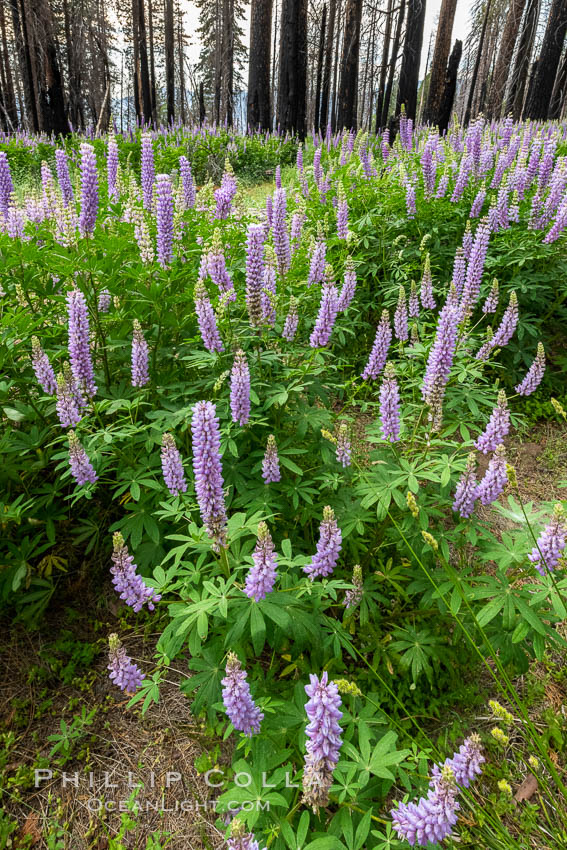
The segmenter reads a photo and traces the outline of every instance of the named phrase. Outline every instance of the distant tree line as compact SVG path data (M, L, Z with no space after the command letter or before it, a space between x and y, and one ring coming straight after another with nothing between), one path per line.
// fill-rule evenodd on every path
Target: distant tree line
M17 129L58 134L88 127L107 129L113 119L118 128L176 122L216 122L229 126L246 124L253 129L291 131L303 136L313 128L322 132L348 127L376 132L395 122L403 108L408 117L447 129L453 112L466 124L481 112L489 118L558 119L567 112L567 0L473 0L467 44L452 39L457 0L442 0L436 31L424 45L426 0L251 0L249 41L244 35L248 0L193 0L200 16L197 34L187 32L181 0L0 0L0 126L6 133ZM191 36L200 38L199 61L189 61Z

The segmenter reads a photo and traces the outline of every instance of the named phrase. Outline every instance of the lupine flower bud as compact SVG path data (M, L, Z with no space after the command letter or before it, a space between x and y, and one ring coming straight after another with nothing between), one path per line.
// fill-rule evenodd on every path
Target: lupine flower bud
M294 338L297 330L299 320L297 304L295 297L291 296L289 309L282 332L282 337L291 342Z
M281 475L277 450L277 444L273 435L268 436L267 445L262 464L262 476L266 484L279 482L281 479Z
M339 301L336 287L332 285L327 285L322 288L321 298L318 316L314 327L310 337L310 347L314 348L323 347L327 344L331 335L338 311L338 305Z
M173 254L172 250L173 240L173 218L174 210L171 179L167 174L158 174L156 180L156 212L157 234L157 257L160 264L165 268L172 258Z
M105 288L99 294L98 304L97 307L99 312L103 313L107 313L110 309L111 297L109 290Z
M147 604L148 610L153 611L157 602L161 599L160 595L155 593L153 589L145 584L144 580L137 572L137 568L134 562L134 558L129 554L128 549L121 534L118 532L113 535L113 552L111 558L113 565L110 570L113 576L112 582L121 599L137 613L142 609L143 605Z
M312 582L317 577L322 577L330 575L335 567L341 550L342 534L337 524L334 512L331 507L326 506L323 511L323 520L320 526L320 534L316 552L310 563L303 568L304 572L309 576Z
M219 352L225 350L217 327L215 315L206 291L205 287L202 282L198 282L195 286L194 294L195 298L195 310L203 343L206 349L211 352Z
M482 310L485 314L491 313L495 313L498 307L499 295L499 287L498 280L495 278L492 283L490 292L483 305Z
M544 529L531 553L528 557L542 576L547 572L555 569L564 550L567 542L567 519L562 505L558 503L554 509L552 520Z
M387 363L384 372L384 377L380 391L380 420L383 439L392 442L398 442L400 433L400 396L393 363Z
M497 701L495 700L489 700L489 706L494 716L503 721L507 725L511 725L514 721L514 716Z
M57 394L56 409L61 427L66 428L72 428L76 426L81 419L72 381L73 379L61 374L57 375Z
M247 674L236 655L230 651L226 666L226 675L221 682L223 686L222 697L226 712L235 730L242 732L249 737L260 732L260 726L264 715L255 704L251 696L250 687L247 681Z
M68 435L69 445L69 461L71 473L77 484L81 486L88 482L95 483L98 477L83 447L80 443L74 431L70 431Z
M81 208L79 220L79 226L80 230L83 235L89 235L93 233L95 227L99 201L98 183L98 179L94 149L91 145L83 143L80 147L81 163Z
M109 677L113 683L123 691L127 693L134 693L140 686L145 676L138 667L126 654L125 649L115 633L109 636L109 660L108 669L110 672Z
M492 413L484 432L480 435L475 444L476 448L483 453L487 454L496 450L497 446L503 442L503 438L509 433L510 427L510 413L507 403L505 391L501 390L498 395L498 403Z
M227 520L223 489L223 483L220 450L220 430L215 405L202 400L193 406L192 433L193 457L193 466L195 477L195 488L202 520L207 532L214 542L213 547L217 552L226 545L226 530Z
M419 508L416 500L414 494L410 491L408 491L406 497L406 501L409 509L414 519L418 518L419 514Z
M431 269L430 256L428 252L425 259L425 263L420 292L421 302L424 309L435 309L436 303L433 294L432 278Z
M545 352L541 342L538 344L536 357L526 375L520 384L515 387L515 391L522 396L527 396L533 393L537 388L541 382L545 371Z
M503 730L499 727L495 727L491 729L491 735L497 742L503 746L507 746L509 742L509 736L505 734Z
M437 553L439 546L438 542L428 531L422 530L421 532L424 542L432 548Z
M93 396L97 390L94 380L94 374L90 350L89 331L89 322L87 304L83 293L77 289L72 289L67 294L68 322L68 345L72 372L79 385L84 388L89 396Z
M408 338L408 318L406 302L406 295L404 287L400 284L398 301L394 315L394 329L397 340L406 341Z
M249 421L250 411L250 376L248 364L244 352L240 349L236 354L231 373L231 380L230 403L233 421L243 426Z
M416 283L412 279L410 287L410 294L408 304L408 313L411 318L418 318L420 311L420 305L417 290Z
M497 500L504 490L508 482L508 478L505 451L505 448L502 444L497 447L495 452L489 463L488 468L478 487L477 495L481 503L486 506Z
M332 784L332 774L338 762L340 749L342 744L340 721L342 716L341 701L336 683L328 681L328 674L325 670L319 679L315 674L310 674L310 684L304 687L309 699L305 707L309 722L306 728L306 752L303 776L303 802L317 812L320 807L327 805L329 790Z
M363 587L362 570L359 564L353 568L352 588L346 591L343 604L346 609L349 610L356 607L362 599L363 595Z
M149 134L143 133L141 143L141 183L143 194L143 205L146 210L151 210L153 199L153 191L155 175L154 154L152 141Z
M348 427L346 423L341 423L339 427L336 448L336 456L337 462L341 463L343 467L351 466L351 445L348 431Z
M131 382L133 387L141 387L145 385L149 382L148 362L148 347L142 332L140 324L138 320L133 320L133 336L131 356Z
M274 545L269 531L265 522L260 522L258 526L258 541L252 556L254 563L247 576L244 592L249 598L253 598L256 602L263 600L273 589L277 573L277 557L274 550Z
M343 284L339 299L338 308L341 313L347 310L354 297L356 289L356 275L354 265L352 258L348 256L345 263L345 270Z
M452 508L464 518L468 518L472 515L477 496L478 484L476 477L476 461L474 453L471 452L468 456L466 468L457 485Z
M363 380L374 379L378 377L385 365L389 348L392 338L392 332L390 324L388 311L384 309L376 333L374 343L366 366L362 374Z
M166 485L170 493L175 496L187 491L187 485L184 472L182 458L176 446L175 441L172 435L168 433L164 433L162 437L161 460L163 476Z
M32 366L37 380L40 386L46 394L53 395L57 392L57 380L53 369L50 363L47 355L41 347L38 337L32 336Z

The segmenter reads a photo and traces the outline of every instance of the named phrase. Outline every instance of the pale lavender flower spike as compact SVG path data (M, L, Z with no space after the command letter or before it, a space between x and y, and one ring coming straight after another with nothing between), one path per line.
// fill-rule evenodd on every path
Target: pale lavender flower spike
M408 324L408 317L406 301L406 295L404 287L401 285L399 288L399 295L394 317L394 327L396 338L401 341L405 341L409 339Z
M310 347L315 348L324 347L329 341L338 312L339 299L337 290L334 285L326 285L322 289L319 311L316 322L310 337Z
M554 509L552 520L545 528L539 537L536 544L528 558L542 576L548 571L554 570L558 564L567 543L567 521L563 507L558 503Z
M303 776L303 802L317 812L320 807L327 805L329 792L332 782L332 774L338 762L342 741L339 721L342 717L340 697L336 683L328 680L328 674L325 670L319 679L316 675L310 673L310 684L304 687L309 699L304 708L309 722L306 728L306 752Z
M478 483L476 476L476 461L474 453L471 452L468 457L465 471L460 478L456 488L452 507L454 511L459 513L462 518L468 518L472 515L477 497Z
M263 600L273 589L277 574L277 557L274 550L274 545L268 527L265 522L260 522L258 526L258 537L256 546L252 556L254 563L247 576L244 592L249 598L253 598L257 602Z
M199 280L195 286L194 294L195 300L195 310L203 344L208 351L213 352L220 352L225 350L217 327L216 318L204 284Z
M133 387L140 387L145 385L149 382L148 361L148 347L142 332L140 324L138 320L134 320L133 325L133 337L131 355L131 382Z
M232 652L227 655L226 675L221 682L223 686L222 697L226 712L236 731L240 731L250 738L254 734L259 733L261 722L264 716L260 709L256 706L250 692L250 687L247 681L247 674L236 655Z
M380 390L380 420L383 439L392 442L398 442L400 434L400 396L393 363L387 363L384 372L384 378Z
M483 453L487 454L496 450L497 446L503 442L504 437L508 435L510 428L510 411L507 405L506 395L504 390L500 390L498 396L498 402L491 415L484 432L478 438L475 444L476 448Z
M236 354L231 373L230 405L233 421L243 426L249 421L250 413L250 372L244 351L240 350Z
M488 506L497 499L503 492L508 482L507 464L505 453L505 447L501 444L497 448L489 463L488 468L478 487L477 495L482 505Z
M97 482L98 477L87 455L85 450L79 441L74 431L70 431L68 435L69 445L69 462L72 476L80 486L88 482L93 483Z
M533 393L538 387L542 379L545 372L545 352L541 342L538 344L536 357L526 375L520 384L515 387L515 391L522 396L527 396Z
M137 568L133 556L129 554L128 549L121 534L117 531L113 536L113 552L111 558L113 565L110 570L113 576L112 582L121 599L136 612L140 611L145 603L149 610L153 611L157 602L162 598L152 588L146 585L142 577L137 572Z
M72 289L67 294L68 322L68 347L72 372L76 380L89 396L93 396L97 390L94 378L94 373L90 349L88 308L85 297L79 289Z
M32 364L37 381L40 386L46 394L53 395L57 392L57 382L54 370L50 363L47 355L42 348L38 337L32 336Z
M320 526L320 534L316 552L310 563L302 569L309 576L312 582L317 577L329 576L335 568L341 550L342 534L335 517L334 512L331 507L327 506L323 510L323 520Z
M145 677L139 668L126 653L125 649L115 633L109 636L109 662L108 667L110 680L123 691L127 693L134 693L140 686Z
M226 534L227 518L224 498L220 448L220 428L215 406L208 401L201 401L193 406L192 432L193 464L195 479L195 488L202 520L209 535L214 541L213 547L216 552L226 545Z
M271 483L278 483L281 479L281 475L277 450L277 444L273 435L269 435L267 445L262 464L262 476L266 484Z
M176 446L175 441L172 435L168 433L164 433L162 437L161 460L164 480L169 491L174 496L187 491L187 487L183 466L182 458Z
M385 365L390 344L392 340L392 333L388 311L384 310L378 325L373 346L366 366L362 374L363 380L374 379L378 377Z

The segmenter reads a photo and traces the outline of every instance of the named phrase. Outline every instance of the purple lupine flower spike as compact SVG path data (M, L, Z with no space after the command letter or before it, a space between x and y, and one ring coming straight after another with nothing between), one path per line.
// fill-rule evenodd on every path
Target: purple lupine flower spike
M325 278L325 269L326 245L324 241L320 240L315 243L311 257L309 273L307 283L308 286L323 282Z
M174 439L172 435L168 433L164 433L162 437L161 460L163 477L170 494L176 496L187 491L187 485L181 456Z
M131 384L135 387L141 387L145 385L149 382L148 360L148 346L143 334L139 321L135 319L133 322L133 337L131 355Z
M247 239L246 274L246 301L250 323L254 327L260 326L262 321L262 297L264 266L263 254L265 237L262 225L250 224L248 228Z
M452 833L453 828L457 821L457 812L459 808L459 804L456 799L458 791L454 776L449 768L445 768L433 787L429 791L427 797L421 797L418 802L400 803L391 812L393 828L401 839L406 840L412 847L416 844L423 847L437 844Z
M61 373L57 377L57 391L56 410L62 428L73 428L80 422L81 418L78 405L71 382L68 377Z
M494 348L502 348L510 341L515 331L519 317L518 303L515 291L511 291L509 303L503 315L499 326L494 334L488 338L476 355L476 359L481 360L486 359Z
M108 667L110 680L123 691L130 694L134 693L141 685L145 677L139 668L126 653L125 649L115 633L109 636L109 662Z
M341 423L338 431L336 447L336 456L337 462L346 467L351 465L351 444L349 436L348 427L347 423Z
M72 289L67 293L68 323L68 345L71 367L74 377L79 384L91 397L95 395L97 389L94 379L94 373L90 350L88 310L85 297L79 289Z
M500 390L498 396L498 402L491 415L484 432L478 438L475 444L475 448L484 454L495 451L498 445L503 442L504 437L508 435L510 428L510 411L507 405L506 395L504 390Z
M107 151L107 180L108 196L111 201L116 200L117 196L117 179L119 159L118 148L116 140L113 136L110 136L108 140Z
M262 476L266 484L279 482L281 479L281 473L279 463L279 459L277 451L277 444L273 435L269 435L265 452L262 464Z
M258 526L258 541L252 556L254 563L247 576L244 592L249 598L253 598L257 602L263 600L273 589L277 574L277 560L271 535L265 522L260 522Z
M406 295L404 287L400 284L398 301L394 315L394 329L397 340L405 341L409 338L408 325L408 317L406 299Z
M482 505L488 506L497 499L503 492L508 482L508 478L507 465L504 445L500 444L496 449L493 456L490 461L486 472L478 487L477 495Z
M419 317L420 310L420 306L416 283L412 279L410 287L410 295L408 301L408 314L410 318L415 318Z
M317 577L329 576L334 570L341 550L342 534L331 507L327 506L323 510L323 520L320 525L320 534L316 552L309 564L304 567L303 571L309 576L312 582Z
M545 372L545 353L542 342L538 343L536 357L522 382L515 387L515 391L522 396L527 396L533 393L538 387L542 379Z
M383 439L392 442L398 442L400 433L400 396L393 363L386 363L384 371L384 378L380 390L380 416L381 428Z
M442 769L450 769L454 776L457 786L468 788L473 781L482 773L481 765L486 761L482 752L480 735L472 734L463 743L456 752L441 765L434 765L432 772L432 786L441 778Z
M61 192L64 205L67 206L74 201L74 194L69 173L67 155L64 149L58 148L55 151L56 169L58 181Z
M291 260L291 251L286 219L287 209L286 194L284 189L276 189L274 193L273 212L273 223L272 227L274 248L278 262L278 267L281 277L289 270Z
M338 305L339 301L337 289L334 285L325 285L322 289L319 311L316 322L310 337L310 347L317 348L326 346L331 335L338 312Z
M153 201L153 194L155 175L155 170L153 146L152 140L150 134L143 133L141 143L141 182L143 197L143 205L146 210L151 210Z
M346 311L350 305L354 297L356 290L356 276L354 264L352 259L349 255L345 262L345 270L343 284L339 297L338 308L340 312Z
M98 178L96 164L96 158L94 149L91 145L84 143L80 145L81 165L80 163L81 174L81 208L79 220L79 226L80 230L83 235L91 235L95 228L97 214L99 201Z
M339 182L337 194L337 234L340 239L346 239L348 235L348 205L346 195L343 184Z
M363 597L363 585L362 570L360 565L355 565L353 569L352 588L345 592L344 601L343 603L346 610L350 610L356 607L361 601Z
M201 401L193 406L192 430L193 464L195 479L195 488L202 520L209 535L213 540L213 549L218 552L220 548L226 546L226 532L227 520L224 496L220 449L220 428L215 406L211 402Z
M195 187L189 162L185 156L180 156L179 163L179 169L182 182L184 197L184 201L186 209L190 209L195 206L196 194Z
M242 426L248 423L250 415L250 372L244 351L240 350L236 354L231 373L230 405L233 421Z
M261 299L262 309L262 322L273 327L276 319L276 261L275 252L268 244L265 248L265 254L264 277Z
M236 655L229 652L226 667L226 675L221 682L223 686L222 697L226 712L235 730L243 732L248 737L259 733L261 722L264 715L254 702L250 692L250 687L247 681L247 674Z
M289 309L282 332L282 337L291 342L294 338L297 330L299 319L297 301L295 297L291 296Z
M388 311L384 310L378 325L373 346L366 366L362 374L363 380L374 379L378 377L385 365L389 348L392 338L392 333Z
M421 285L420 294L422 306L426 309L435 309L436 303L433 294L432 276L431 271L430 255L426 254L424 269Z
M436 334L428 359L422 389L422 397L430 409L430 417L436 429L440 427L442 412L442 404L456 349L458 326L460 315L460 307L455 306L455 298L449 297L439 315Z
M454 511L459 513L461 517L468 518L472 515L477 496L478 482L476 476L476 461L474 453L471 452L468 457L465 471L460 478L456 488L454 499L452 507Z
M105 288L100 291L98 301L97 308L100 313L106 313L109 311L111 302L111 297L110 293L108 289Z
M81 486L87 482L94 483L97 481L98 477L87 455L85 450L79 441L74 431L69 431L68 437L69 443L69 461L71 473L77 484Z
M171 260L173 255L172 249L173 241L173 219L174 209L171 180L168 174L158 174L156 180L156 212L157 234L157 257L160 264L165 268Z
M554 508L552 520L545 528L539 537L536 545L528 557L540 574L544 576L546 572L554 570L558 564L567 543L567 519L562 505L558 503Z
M461 310L463 316L468 316L473 310L479 295L481 283L491 232L487 219L482 218L479 222L475 235L466 272L465 280L462 293Z
M327 670L320 677L310 673L310 684L304 687L309 699L305 707L309 723L306 728L306 752L303 776L303 802L312 808L315 813L323 806L327 805L329 792L332 782L332 774L338 762L340 749L342 745L341 730L339 722L342 716L341 701L337 686L333 681L329 682Z
M492 283L491 289L483 305L482 310L484 314L495 313L498 308L499 296L499 287L498 280L495 278Z
M38 383L46 394L53 395L57 392L57 381L54 370L50 363L47 355L42 348L38 337L32 336L32 366Z
M236 301L236 294L233 282L226 267L226 262L223 249L220 230L215 228L211 245L206 261L206 267L209 275L214 284L218 287L222 298L226 301Z
M233 201L237 192L237 184L232 167L228 159L225 159L225 167L220 186L214 193L216 204L216 208L215 217L222 220L228 218L231 211Z
M227 844L228 850L261 850L257 840L252 832L246 832L246 828L243 822L236 818L231 821L231 837L227 839ZM265 846L262 850L268 850Z
M153 611L157 602L162 598L152 588L146 585L143 579L137 572L137 568L133 556L129 554L128 549L121 534L117 531L113 536L113 552L111 558L113 565L110 570L113 576L112 582L121 599L137 613L142 609L143 605L147 604L148 610Z
M0 213L6 217L8 213L11 197L14 191L14 187L11 175L7 154L3 151L0 154Z
M211 352L219 352L225 350L217 327L215 315L212 307L205 287L202 282L198 282L195 286L194 294L195 300L195 309L202 340L206 349Z

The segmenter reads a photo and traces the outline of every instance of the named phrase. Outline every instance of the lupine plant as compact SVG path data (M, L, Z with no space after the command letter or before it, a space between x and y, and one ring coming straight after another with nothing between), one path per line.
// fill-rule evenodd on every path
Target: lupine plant
M139 170L120 156L123 139L100 147L83 140L76 165L58 154L56 172L35 197L15 198L9 157L0 155L2 342L5 354L3 467L9 556L1 581L3 597L34 619L51 598L35 571L43 553L63 544L76 558L93 553L104 566L96 579L110 584L131 615L153 617L161 631L151 677L128 657L117 636L110 640L111 681L149 709L173 659L187 671L180 686L192 711L233 742L232 771L252 777L248 788L227 779L218 800L229 847L356 850L442 842L452 834L477 846L505 847L506 826L482 799L486 755L475 728L457 748L436 745L420 721L472 670L484 670L492 686L514 704L532 745L545 765L547 788L565 798L567 790L511 680L563 640L555 625L565 617L563 562L567 536L564 507L524 505L506 446L522 419L525 397L555 385L562 365L545 335L565 318L564 197L551 178L564 126L475 122L466 130L455 125L445 138L403 119L397 139L330 132L300 148L295 172L277 176L264 209L246 208L232 166L198 189L199 164L187 147L167 166L155 133L142 135ZM512 513L517 521L503 540L489 519Z

